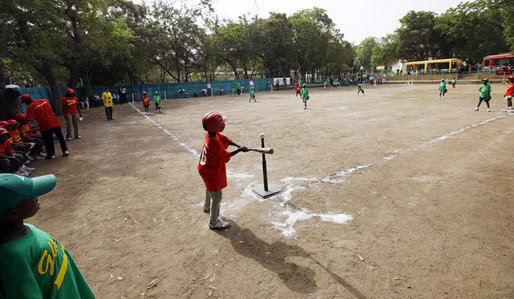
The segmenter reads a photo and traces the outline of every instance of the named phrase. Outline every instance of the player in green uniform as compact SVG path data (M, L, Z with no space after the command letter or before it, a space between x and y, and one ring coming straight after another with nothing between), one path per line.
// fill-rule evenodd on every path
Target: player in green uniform
M255 94L255 90L252 88L251 88L249 94L250 94L249 103L252 99L256 102Z
M54 175L48 175L31 178L10 174L0 174L0 298L49 298L53 299L64 298L96 298L86 282L67 249L48 234L29 224L25 224L23 220L35 215L39 209L39 202L38 197L51 191L56 186L56 179Z
M361 85L362 84L358 84L358 90L357 94L358 96L360 92L362 92L364 97L364 90Z
M307 109L307 101L310 99L308 90L305 83L304 82L303 87L301 90L302 99L304 104L304 110Z
M231 95L231 96L235 95L234 96L236 95L236 90L235 86L232 86Z
M445 94L447 91L447 85L445 81L445 79L441 79L441 81L439 85L439 89L440 93L439 92L439 97L440 99L442 95L443 100L445 98Z
M456 78L454 76L451 81L452 88L455 88L455 86L457 82Z
M492 90L491 87L490 83L489 85L489 80L490 79L486 78L482 80L482 84L479 88L478 90L480 91L479 101L475 111L479 111L480 103L481 105L482 101L485 101L488 108L488 110L486 111L490 112L490 108L489 101L491 98L490 94Z
M155 109L157 113L158 110L158 113L162 113L161 110L161 99L159 95L159 93L160 92L156 91L154 96L153 99L153 100L155 104Z

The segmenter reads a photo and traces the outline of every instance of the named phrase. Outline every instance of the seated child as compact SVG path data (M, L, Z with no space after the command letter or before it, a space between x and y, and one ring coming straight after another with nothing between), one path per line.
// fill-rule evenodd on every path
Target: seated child
M8 131L4 128L0 128L0 170L5 173L12 173L17 172L18 174L26 176L30 174L20 169L23 164L15 155L8 139L10 135Z
M56 179L54 175L47 175L34 178L21 177L13 174L0 174L0 256L0 297L7 298L96 298L79 270L67 249L48 234L29 224L25 224L24 220L35 215L39 209L40 204L38 197L51 191L56 186Z

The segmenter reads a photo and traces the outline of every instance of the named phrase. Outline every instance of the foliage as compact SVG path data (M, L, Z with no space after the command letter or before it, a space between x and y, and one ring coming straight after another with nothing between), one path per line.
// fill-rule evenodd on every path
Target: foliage
M448 55L476 62L480 62L484 56L508 51L509 49L505 39L503 38L504 30L501 25L504 24L502 13L503 9L500 3L502 1L477 1L458 4L456 8L450 9L439 18L436 27L441 33L441 37L448 45ZM510 18L514 11L511 10Z

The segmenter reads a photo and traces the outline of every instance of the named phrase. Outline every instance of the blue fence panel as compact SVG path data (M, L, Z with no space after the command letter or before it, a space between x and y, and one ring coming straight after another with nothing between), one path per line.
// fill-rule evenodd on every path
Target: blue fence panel
M203 81L196 81L194 82L166 83L164 84L140 84L134 86L134 96L136 101L140 101L142 97L142 92L145 90L151 99L158 90L160 97L169 99L186 97L203 96L202 89L207 89L207 82ZM238 80L230 80L210 81L212 90L213 97L219 95L221 87L223 90L223 94L230 94L233 86L235 87L238 81L241 82L244 92L248 93L250 89L250 79L242 79ZM33 99L38 99L43 98L48 99L51 103L53 100L52 94L49 87L37 87L33 88L20 88L20 93L23 94L25 93L31 95ZM269 78L253 79L254 84L254 88L256 92L264 91L268 91L268 83L273 81ZM96 92L100 98L106 87L113 94L119 91L120 85L114 86L95 86L91 87L91 94ZM132 97L132 87L129 85L122 85L126 88L127 100L131 101ZM85 89L81 87L75 90L75 94L79 98L84 95ZM179 95L179 89L184 89L188 95ZM63 97L67 87L59 87Z

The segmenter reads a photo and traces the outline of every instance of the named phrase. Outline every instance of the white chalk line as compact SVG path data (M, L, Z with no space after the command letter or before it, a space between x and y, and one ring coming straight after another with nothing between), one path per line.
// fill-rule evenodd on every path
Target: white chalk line
M306 209L300 208L293 211L287 204L292 198L292 193L301 190L321 184L326 183L338 184L344 182L344 178L349 176L361 170L368 168L374 164L381 161L389 161L401 155L407 154L445 140L455 135L462 133L471 129L505 117L507 116L500 116L472 124L430 140L408 149L397 150L392 154L383 157L372 162L367 163L348 168L322 178L287 177L281 180L284 186L282 192L277 196L280 200L279 206L284 208L280 210L274 208L275 216L283 221L272 221L273 227L281 232L285 237L290 237L296 232L294 227L297 222L307 220L317 216L323 221L328 221L336 223L349 223L354 217L348 214L318 213L313 213Z
M338 214L334 213L314 213L304 208L291 209L287 204L292 198L292 193L296 191L302 190L308 187L326 183L338 184L344 182L344 178L349 176L363 169L368 168L379 161L388 161L398 157L398 156L412 152L444 140L471 129L505 117L507 116L499 116L494 118L470 125L435 138L409 149L397 150L392 154L383 157L372 162L359 165L350 168L344 169L334 174L321 178L287 177L281 180L283 184L283 191L276 197L271 197L280 199L278 206L272 209L275 217L284 220L280 221L271 221L273 228L279 230L284 237L292 237L296 231L294 227L297 222L311 219L315 217L319 217L321 221L341 224L345 224L353 220L353 215L342 213ZM255 194L253 191L254 182L247 186L236 200L229 202L222 203L223 209L233 210L237 210L250 203L249 197L256 201L266 201L269 199L263 199ZM199 158L198 152L179 140L180 139L142 112L132 104L129 103L134 109L171 137L187 150ZM227 176L238 180L245 181L252 178L256 175L245 173L238 173L227 170Z
M152 119L146 114L141 111L137 108L131 103L128 104L133 108L140 114L143 116L170 137L177 142L188 151L194 155L198 158L200 156L198 152L185 143L181 141L178 137L171 132L164 128L158 123Z
M200 156L198 152L185 143L181 141L180 140L177 136L165 128L148 116L148 115L141 111L131 103L129 103L137 112L143 116L153 124L160 129L167 135L169 136L181 146L183 147L197 158L201 157ZM227 171L227 176L234 179L238 180L242 180L255 177L253 174L245 173L239 173L228 170Z

